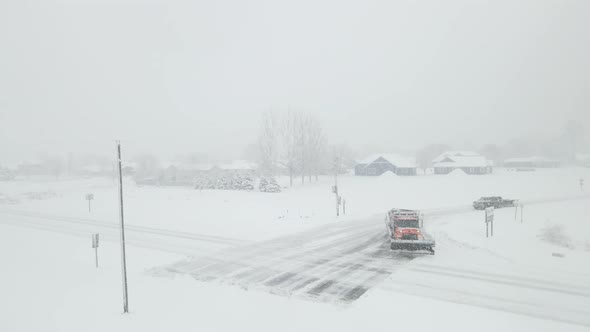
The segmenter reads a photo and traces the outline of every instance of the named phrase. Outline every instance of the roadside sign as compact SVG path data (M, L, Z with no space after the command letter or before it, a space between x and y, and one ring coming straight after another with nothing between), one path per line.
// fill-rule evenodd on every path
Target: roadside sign
M90 213L91 211L91 200L95 199L94 198L94 195L91 193L87 194L86 194L85 198L86 198L87 201L88 199L88 209Z
M92 248L98 248L99 246L99 234L97 233L93 234L92 235Z
M489 233L488 230L490 223L491 225L491 236L493 236L493 229L494 213L494 209L493 207L489 207L485 209L485 213L486 233L486 237L489 237Z
M98 233L94 233L93 235L92 233L92 247L95 251L95 265L97 269L98 267L98 255L99 239L99 235Z
M485 209L486 213L486 223L489 223L493 222L494 218L494 209L493 207L489 207Z

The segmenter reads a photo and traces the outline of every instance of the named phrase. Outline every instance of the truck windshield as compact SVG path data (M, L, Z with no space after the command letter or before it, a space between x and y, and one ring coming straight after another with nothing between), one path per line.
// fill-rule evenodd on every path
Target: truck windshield
M419 221L417 220L398 220L394 223L398 227L415 228L419 228Z

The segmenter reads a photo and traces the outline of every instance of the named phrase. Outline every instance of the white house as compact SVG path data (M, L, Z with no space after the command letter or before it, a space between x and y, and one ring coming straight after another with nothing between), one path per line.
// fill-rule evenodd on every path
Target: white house
M477 153L472 151L448 151L443 153L433 160L434 174L448 174L456 169L460 169L468 174L487 174L492 172L493 162L489 160Z
M388 171L390 171L398 175L416 175L416 170L417 166L415 160L394 154L386 153L381 154L376 154L359 161L355 167L355 175L360 176L378 176Z

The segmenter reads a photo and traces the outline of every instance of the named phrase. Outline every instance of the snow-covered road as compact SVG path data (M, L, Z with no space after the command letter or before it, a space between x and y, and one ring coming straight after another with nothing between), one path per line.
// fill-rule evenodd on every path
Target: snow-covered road
M589 276L584 276L585 281L571 282L555 281L553 280L565 280L554 275L555 279L546 278L545 272L536 274L524 275L517 273L508 274L475 269L459 268L419 262L409 266L401 272L393 275L390 282L379 285L377 289L388 292L409 294L452 302L525 315L533 317L575 324L590 327L590 291Z
M389 276L395 269L409 260L413 259L414 255L396 253L390 250L383 226L379 217L364 220L346 222L319 227L313 230L268 241L224 250L215 255L191 259L173 264L164 268L168 272L188 274L199 280L224 282L250 289L260 289L278 294L308 298L321 301L349 303L355 301L369 289Z
M126 225L126 242L131 245L152 249L195 256L207 253L212 253L224 248L245 245L250 242L245 240L175 231L158 228L132 225ZM91 233L100 233L101 240L112 241L119 241L120 229L118 224L101 220L86 218L60 216L51 214L10 209L0 209L0 223L4 224L50 231L78 236L88 237Z
M261 242L251 242L216 236L201 235L140 226L128 225L128 244L183 254L192 257L172 264L150 270L155 275L175 273L189 275L199 280L235 285L247 289L260 290L280 295L338 304L349 304L359 299L371 289L373 294L403 293L499 310L590 327L590 276L582 273L573 276L567 272L515 268L515 262L508 262L498 272L484 267L467 267L438 260L437 256L397 253L390 250L382 221L384 217L380 214L367 218L327 224L306 231ZM119 236L117 224L94 219L76 218L13 210L0 210L0 223L42 229L83 236L99 231L104 240L117 241ZM448 220L461 215L467 219L479 221L480 213L467 205L454 207L425 210L426 225L438 223L440 218ZM571 195L523 202L532 206L549 202L588 200L588 195ZM437 238L439 244L451 248L457 244L455 239L446 239L446 235ZM460 260L465 250L448 251ZM475 250L479 256L489 254L484 250ZM481 261L489 261L487 256Z
M404 293L520 314L590 327L590 276L582 273L574 275L566 271L553 271L525 266L513 261L502 262L499 271L492 270L498 265L467 267L462 266L463 255L475 253L481 261L498 259L497 255L486 250L467 250L455 248L448 252L456 255L457 263L438 262L437 256L398 253L391 251L381 222L382 216L378 215L370 218L322 226L313 230L268 241L224 250L215 255L185 260L163 268L158 273L162 272L187 274L199 280L237 285L243 288L267 291L271 293L323 302L346 304L354 302L374 287L378 291ZM479 222L481 212L465 207L453 207L445 209L426 210L426 224L443 216L452 219L459 214L475 222ZM548 203L588 200L588 195L565 196L523 202L529 206ZM441 238L441 242L447 247L457 246L457 240Z

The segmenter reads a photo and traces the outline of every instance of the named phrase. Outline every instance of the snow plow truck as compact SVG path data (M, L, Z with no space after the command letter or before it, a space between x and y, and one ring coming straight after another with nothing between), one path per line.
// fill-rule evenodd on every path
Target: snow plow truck
M415 210L393 209L386 214L385 222L391 245L390 246L392 250L401 251L426 251L433 255L434 253L435 241L425 235L422 230L423 218L419 211Z

